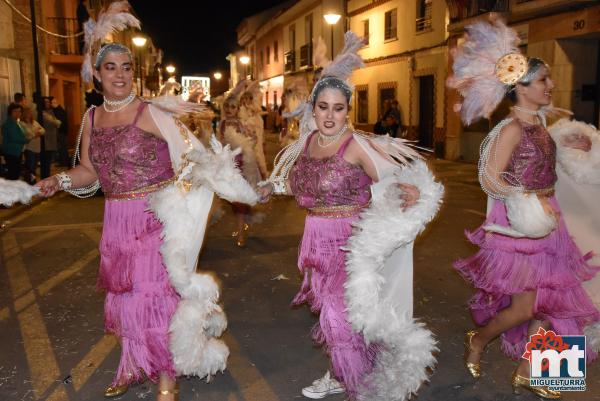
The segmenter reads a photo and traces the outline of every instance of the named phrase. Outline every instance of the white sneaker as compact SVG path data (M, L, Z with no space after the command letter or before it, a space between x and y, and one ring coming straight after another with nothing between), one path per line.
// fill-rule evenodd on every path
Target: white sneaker
M302 393L305 397L313 399L320 399L332 394L344 393L345 389L344 386L339 382L333 378L331 376L328 370L325 375L321 378L314 381L311 386L306 387L302 389Z

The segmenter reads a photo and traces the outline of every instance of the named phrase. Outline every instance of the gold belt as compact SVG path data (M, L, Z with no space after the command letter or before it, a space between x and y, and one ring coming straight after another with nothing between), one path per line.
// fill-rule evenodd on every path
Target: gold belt
M167 186L175 181L175 177L155 184L150 185L130 191L118 193L105 194L105 198L108 200L137 200L145 198L146 196L163 188Z
M355 216L359 214L368 204L363 205L349 205L329 206L317 207L308 209L308 214L311 216L323 217L328 218L342 218Z
M544 196L553 196L555 192L555 191L554 187L551 187L547 188L538 189L530 190L526 190L525 193L532 194L534 194Z

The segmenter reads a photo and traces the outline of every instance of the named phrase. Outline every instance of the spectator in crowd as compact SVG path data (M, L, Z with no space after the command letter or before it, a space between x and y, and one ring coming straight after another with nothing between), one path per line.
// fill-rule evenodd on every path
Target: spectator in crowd
M13 103L8 106L7 113L7 120L2 126L2 150L7 169L7 178L11 180L18 180L21 174L21 163L23 148L28 141L24 133L19 124L23 108L20 104Z
M399 107L399 102L395 99L391 101L391 107L388 111L388 114L392 114L393 115L396 122L400 127L402 123L401 117L401 113Z
M385 118L385 134L387 134L394 138L398 137L398 132L400 128L400 125L395 116L394 113L387 113L387 115Z
M57 139L58 161L57 159L59 165L65 167L69 165L69 161L68 146L67 142L68 138L68 120L67 113L63 107L59 104L57 98L52 98L51 103L53 112L55 116L61 123L60 127L58 128Z
M14 103L22 106L23 108L28 107L28 104L26 96L24 94L20 92L17 92L13 95Z
M52 106L52 97L44 97L43 126L45 130L45 151L42 158L41 169L41 176L44 178L50 176L50 167L53 160L54 156L58 149L57 136L58 138L58 129L62 123L55 115Z
M36 171L39 160L40 150L40 137L44 134L45 130L35 119L31 108L27 107L23 109L22 118L20 122L20 125L23 130L25 135L29 142L25 147L25 180L30 184L34 184L36 181Z

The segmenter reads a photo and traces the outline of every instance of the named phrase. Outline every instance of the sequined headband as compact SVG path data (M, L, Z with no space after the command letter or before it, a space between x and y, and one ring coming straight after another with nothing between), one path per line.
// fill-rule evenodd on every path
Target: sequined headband
M95 69L99 69L103 59L108 52L115 52L121 54L127 54L132 60L132 54L129 48L121 44L115 43L110 43L101 47L98 52L95 59L94 66Z
M314 106L317 96L323 89L328 88L335 88L341 90L347 98L348 104L351 102L352 94L352 89L348 83L344 81L339 78L332 76L326 76L320 78L315 85L312 91L311 96L311 102Z
M499 81L506 85L514 85L518 83L526 83L530 82L539 70L539 67L544 66L548 67L546 63L543 60L536 58L529 59L520 53L509 53L500 58L495 65L495 74ZM534 66L530 66L529 60L538 60L539 62Z

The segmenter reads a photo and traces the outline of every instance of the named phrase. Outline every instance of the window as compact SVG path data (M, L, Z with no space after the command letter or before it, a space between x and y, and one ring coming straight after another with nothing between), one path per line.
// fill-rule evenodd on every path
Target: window
M433 0L417 0L416 29L417 32L421 32L428 31L432 30L432 4Z
M364 124L368 124L368 90L365 88L357 90L357 123Z
M368 19L362 21L363 27L363 36L365 39L365 46L368 46L369 44L369 21Z
M274 62L278 62L278 43L279 42L275 41L273 47L273 56Z
M293 23L289 28L289 45L290 51L295 51L296 45L295 25Z
M313 31L313 18L312 14L310 14L305 17L305 43L310 45L312 43Z
M264 65L264 54L262 50L260 52L260 67L263 67Z
M270 53L270 48L268 45L266 48L266 63L267 65L270 64L270 57L271 51Z
M385 13L385 26L384 39L386 40L397 39L397 9L393 9Z

